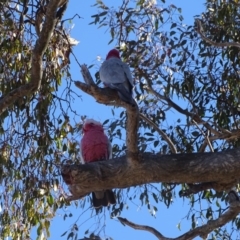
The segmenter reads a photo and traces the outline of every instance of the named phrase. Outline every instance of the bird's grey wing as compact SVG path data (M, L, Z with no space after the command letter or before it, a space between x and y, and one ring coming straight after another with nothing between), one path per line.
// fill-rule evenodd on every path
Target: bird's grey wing
M128 81L131 85L132 89L134 86L132 76L129 66L125 63L123 62L122 66L126 77Z

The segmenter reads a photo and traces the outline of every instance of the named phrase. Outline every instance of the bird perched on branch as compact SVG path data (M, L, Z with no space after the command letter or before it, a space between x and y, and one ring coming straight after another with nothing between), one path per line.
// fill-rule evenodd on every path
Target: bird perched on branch
M103 63L99 71L100 78L104 85L107 87L117 90L118 94L121 99L122 100L130 104L134 104L134 101L132 97L133 81L130 70L129 66L125 63L121 61L119 54L119 51L115 49L112 49L107 55L106 59Z
M101 123L96 121L92 119L87 119L83 126L83 131L84 135L80 143L80 151L81 159L83 163L89 163L99 161L104 161L112 158L112 148L109 140L107 136L105 135L103 127ZM113 191L105 189L102 191L93 192L92 195L93 206L96 208L103 206L107 206L110 204L115 204L116 200Z

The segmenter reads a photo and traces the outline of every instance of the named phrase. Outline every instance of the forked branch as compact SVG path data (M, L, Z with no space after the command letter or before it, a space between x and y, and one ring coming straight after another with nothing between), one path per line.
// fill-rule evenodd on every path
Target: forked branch
M150 183L162 182L169 183L206 184L217 191L229 190L238 183L240 176L240 149L237 148L222 152L194 153L183 154L157 155L150 153L144 153L133 160L136 162L141 162L141 164L134 164L130 165L128 162L127 156L124 156L107 161L95 162L90 164L76 165L78 164L68 165L64 165L62 168L62 175L64 180L68 185L69 189L73 196L84 196L93 191L101 191L102 189L123 188Z

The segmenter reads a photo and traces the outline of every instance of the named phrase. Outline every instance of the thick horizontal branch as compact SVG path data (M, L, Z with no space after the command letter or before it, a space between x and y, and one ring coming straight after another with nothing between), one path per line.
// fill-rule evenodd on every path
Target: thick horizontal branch
M240 175L240 149L234 149L223 152L212 153L173 154L171 155L155 155L151 153L145 153L136 157L135 161L139 164L130 165L125 156L107 161L98 162L82 165L64 165L62 168L62 173L64 181L69 185L69 189L74 196L84 196L90 192L105 189L124 188L149 183L163 182L174 183L204 183L211 182L214 189L219 191L228 190L239 181Z
M41 32L33 50L32 57L31 80L31 82L27 84L13 90L7 94L1 97L0 102L0 114L2 114L7 108L9 106L19 99L23 97L23 96L27 96L35 92L39 87L41 83L42 75L42 58L50 40L54 27L56 23L56 14L58 8L59 0L50 0L47 6L46 16L44 24Z

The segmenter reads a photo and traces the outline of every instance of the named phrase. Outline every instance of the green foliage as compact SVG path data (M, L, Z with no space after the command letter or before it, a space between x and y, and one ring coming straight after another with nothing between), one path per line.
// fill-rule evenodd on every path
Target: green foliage
M159 127L176 147L178 153L185 153L211 151L221 151L239 146L239 51L237 47L217 48L201 40L194 26L184 26L181 9L162 0L159 6L148 0L130 1L123 1L119 7L113 8L105 5L104 1L97 0L95 6L98 12L92 16L93 20L90 24L105 28L109 31L110 43L114 42L120 48L122 59L130 65L136 85L134 94L141 112ZM79 139L82 123L74 123L69 114L77 114L71 107L71 102L75 93L71 91L71 74L69 70L69 55L72 48L66 40L68 30L57 24L48 47L43 57L43 77L39 91L19 99L0 116L0 177L2 184L2 194L0 200L2 211L0 215L0 237L28 239L32 228L36 227L38 236L50 237L50 221L56 215L56 211L69 205L64 199L65 189L59 174L59 168L63 158L73 160L69 163L78 163ZM19 87L31 81L31 63L32 51L38 37L37 18L45 6L45 1L36 1L36 5L29 1L18 1L18 6L12 5L10 0L0 2L0 93L2 97ZM121 215L122 211L129 208L128 202L131 201L146 208L152 216L156 217L160 204L169 209L179 196L190 187L186 184L162 183L143 185L124 190L115 190L119 204L107 208L113 218ZM206 11L203 15L204 34L215 42L239 42L239 10L238 1L212 1L206 1ZM226 192L217 193L211 190L205 190L198 194L183 197L189 204L189 212L186 217L191 223L191 229L196 228L200 222L206 222L213 219L225 210ZM170 154L172 151L165 138L141 118L138 145L140 152L148 151L158 154ZM113 119L108 119L103 123L108 129L108 135L113 144L113 157L121 156L126 151L125 138L125 126L126 118L124 110L120 112L112 108ZM223 227L212 232L212 239L231 239ZM77 239L78 225L74 224L70 230L61 234L67 239ZM76 204L84 212L90 204L89 197ZM98 225L94 230L88 229L85 234L94 237L96 230L102 227ZM237 218L232 220L232 224L238 231L240 222ZM99 209L97 216L107 214L103 209ZM199 202L204 203L209 207L199 208ZM70 218L72 214L65 214L63 219ZM96 73L96 82L99 83L99 74ZM181 222L176 226L181 230Z
M135 96L141 111L164 131L176 147L178 152L183 153L210 151L219 151L239 146L239 85L239 51L237 47L217 48L208 44L200 38L195 30L195 26L185 26L182 21L181 9L173 5L151 5L151 1L138 1L136 5L128 1L123 1L121 7L114 9L101 4L96 4L99 10L98 14L92 16L93 20L92 24L109 28L110 38L109 43L116 42L123 58L132 68L132 73L136 83ZM208 38L216 42L239 42L239 10L238 1L213 1L206 1L206 11L203 15L204 32ZM224 192L218 193L203 191L201 201L212 203L216 198L216 207L196 210L196 200L193 194L188 196L193 214L191 216L192 228L197 227L198 218L203 221L213 219L215 212L222 213L222 206L225 206L226 195ZM151 127L142 120L140 124L139 135L139 150L165 154L170 154L171 150L162 137ZM169 208L174 201L176 190L181 192L188 189L188 185L176 186L178 185L161 184L161 191L155 189L152 194L153 198L157 203L162 202ZM152 189L148 186L145 190L138 194L141 204L149 207L149 199ZM118 131L115 127L124 123L124 118L119 118L111 123L111 136L116 136ZM213 232L216 237L224 236L222 231ZM179 119L173 118L174 114L179 114Z
M0 149L2 193L0 200L2 211L0 218L1 225L0 238L10 237L14 239L29 239L32 227L37 227L37 236L50 237L50 222L58 209L68 205L63 198L60 186L59 170L60 158L65 151L70 157L76 153L75 141L68 142L68 137L74 133L67 116L70 105L70 97L69 93L64 94L64 89L59 90L64 78L68 90L71 85L68 70L68 52L71 46L66 43L66 32L57 25L48 47L43 57L43 71L42 84L38 92L32 94L19 99L0 116L0 130L1 134ZM16 3L9 1L0 1L0 53L1 57L0 64L0 93L2 97L17 88L31 81L30 77L32 52L37 39L35 16L40 14L45 3L40 1L35 4L27 1L20 1Z

